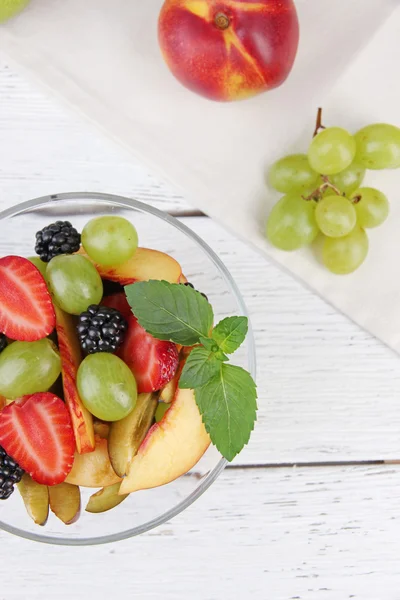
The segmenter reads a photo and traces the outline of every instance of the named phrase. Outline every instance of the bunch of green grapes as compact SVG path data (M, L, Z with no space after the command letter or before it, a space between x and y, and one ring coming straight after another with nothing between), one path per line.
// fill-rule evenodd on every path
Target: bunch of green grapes
M277 248L288 251L295 250L312 243L319 234L323 236L322 261L332 273L345 274L353 272L363 263L368 253L369 243L365 229L377 227L384 223L389 213L389 203L387 197L379 190L369 187L361 187L367 169L391 169L400 167L400 128L386 124L373 124L362 129L353 136L347 131L338 127L323 128L318 134L320 126L320 111L316 133L306 154L296 154L284 157L272 165L269 174L269 184L284 195L272 209L267 222L267 239Z

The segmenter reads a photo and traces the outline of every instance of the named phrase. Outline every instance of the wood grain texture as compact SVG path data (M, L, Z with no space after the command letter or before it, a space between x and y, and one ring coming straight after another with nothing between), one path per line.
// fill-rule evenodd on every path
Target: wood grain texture
M10 68L0 57L0 195L2 207L47 194L71 191L100 191L126 195L169 211L188 209L192 208L168 186L161 183L139 165L132 162L130 156L117 146L110 143L83 119L65 109Z
M265 469L227 471L198 502L171 522L135 539L104 547L74 548L51 547L28 542L0 533L0 556L3 561L0 600L66 600L91 596L104 600L118 593L129 598L179 600L221 600L232 599L279 600L399 600L400 571L398 563L398 493L399 467L373 467Z

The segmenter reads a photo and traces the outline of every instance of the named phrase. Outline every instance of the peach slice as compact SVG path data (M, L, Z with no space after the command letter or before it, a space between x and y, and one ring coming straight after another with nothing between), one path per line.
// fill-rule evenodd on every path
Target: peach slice
M80 486L97 488L110 486L120 481L120 479L114 471L109 460L108 449L108 444L107 440L96 436L95 441L96 446L94 451L86 454L80 454L76 453L73 466L71 471L67 477L65 482Z
M182 272L178 282L179 283L183 284L188 282L188 280L184 274Z
M175 395L179 379L179 376L178 379L176 374L173 379L161 390L159 398L159 401L168 404L172 403L173 400Z
M49 512L49 494L48 487L36 482L26 473L22 477L21 481L17 485L18 489L24 502L26 509L29 515L35 523L42 526L46 524Z
M49 486L50 507L52 511L61 521L67 525L75 523L78 519L80 515L81 500L79 487L78 486L63 482L63 483L53 486Z
M118 282L125 285L138 281L157 280L164 280L173 283L178 283L182 272L181 267L177 261L169 255L159 251L145 248L138 248L131 259L119 266L113 267L105 267L94 263L101 277L108 280ZM86 254L82 247L78 252L84 255L91 260Z
M86 511L90 513L100 513L108 511L115 507L124 501L129 495L119 495L120 484L118 483L112 486L106 487L91 496L88 503L86 507Z
M78 369L82 359L82 354L74 324L74 318L63 311L55 305L56 317L56 328L59 348L62 364L62 375L65 401L70 413L76 442L77 452L81 454L92 452L95 448L93 424L92 416L83 404L79 396L76 384L76 377Z
M137 454L130 463L127 475L123 480L120 487L120 494L125 494L140 490L152 488L166 484L186 473L196 464L210 445L210 438L206 431L196 403L193 390L178 389L171 407L160 422L152 427L140 447Z
M135 408L127 417L111 424L108 446L110 460L115 472L121 477L125 476L129 465L147 434L153 421L157 405L157 397L150 393L139 394Z

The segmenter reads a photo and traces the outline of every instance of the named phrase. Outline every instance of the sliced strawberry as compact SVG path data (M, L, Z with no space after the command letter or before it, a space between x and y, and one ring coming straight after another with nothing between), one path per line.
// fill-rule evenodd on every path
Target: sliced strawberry
M3 409L0 414L0 444L5 450L36 482L46 485L53 485L63 482L72 468L74 458L75 442L69 414L64 402L52 393L46 392L23 397L17 400Z
M49 335L55 327L55 313L51 298L44 279L38 269L27 259L16 256L8 256L0 259L0 331L13 340L24 341L36 341Z
M149 334L140 326L135 317L131 314L128 320L128 329L126 337L118 354L131 369L135 377L137 384L139 393L150 392L158 390L165 386L174 376L177 370L179 362L179 357L176 345L170 342L157 340Z
M117 310L128 320L132 315L132 311L124 292L120 292L103 298L101 304L110 308L113 308Z

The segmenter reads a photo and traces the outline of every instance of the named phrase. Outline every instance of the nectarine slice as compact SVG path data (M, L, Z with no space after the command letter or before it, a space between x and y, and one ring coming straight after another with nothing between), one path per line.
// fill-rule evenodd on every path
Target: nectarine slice
M199 460L210 445L210 438L206 431L196 403L193 390L178 389L171 407L166 413L163 419L157 424L153 425L130 464L127 475L121 483L120 494L130 493L135 491L157 487L169 483L190 470Z
M26 473L22 477L21 481L17 485L18 489L24 502L26 509L29 515L35 523L42 526L46 524L49 512L49 496L48 487L36 482Z
M159 251L145 248L138 248L132 258L121 265L113 267L105 267L94 263L101 277L108 280L118 282L123 285L127 285L136 281L159 280L164 280L173 283L178 283L182 272L181 267L177 261L169 255ZM89 258L81 247L79 252Z
M58 339L58 343L62 365L62 376L65 402L69 410L73 427L76 443L78 453L82 454L93 451L95 446L94 436L93 421L92 416L83 404L78 392L76 382L77 371L82 360L82 355L74 322L74 318L63 311L55 305L56 317L56 328Z
M77 521L80 515L81 500L80 491L78 486L64 482L54 486L49 486L50 507L52 511L61 521L67 525L71 524Z
M118 483L112 486L106 487L91 496L88 503L86 507L86 511L90 513L101 513L110 510L118 505L124 501L129 495L119 495L120 484Z
M110 460L115 472L121 477L125 476L129 465L147 434L153 421L157 405L157 397L150 393L139 394L135 408L127 417L119 421L112 423L109 436L108 445Z
M115 484L121 480L114 471L109 460L108 449L108 443L106 439L95 437L96 446L94 451L86 454L75 454L74 463L71 471L67 477L65 482L86 487L106 487Z

